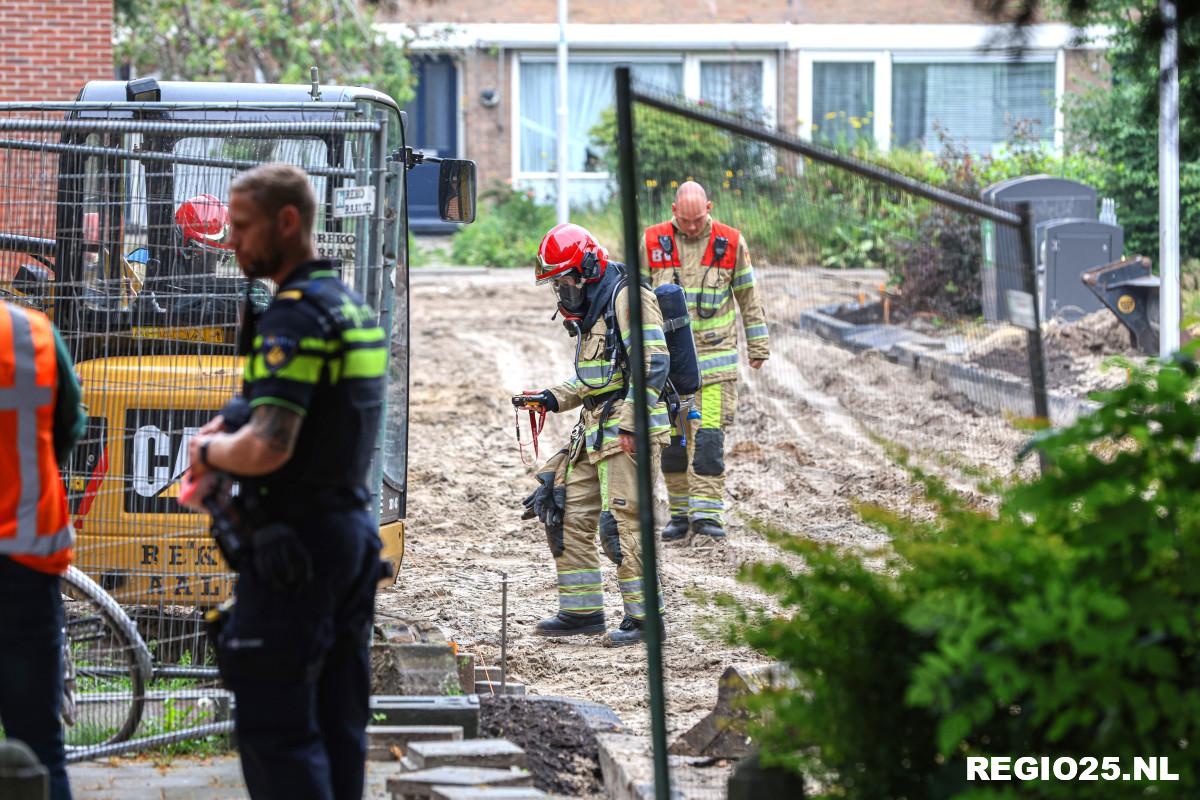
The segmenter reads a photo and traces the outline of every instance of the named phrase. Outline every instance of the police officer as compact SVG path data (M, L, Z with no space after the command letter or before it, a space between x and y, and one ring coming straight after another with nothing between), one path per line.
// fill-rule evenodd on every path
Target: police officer
M368 504L366 477L380 422L388 342L371 308L338 278L338 262L316 259L312 239L316 200L304 171L285 164L267 164L240 175L230 186L231 246L247 278L270 278L280 289L256 324L245 357L243 395L251 409L250 422L233 433L222 433L223 418L212 419L189 443L194 478L214 469L240 477L239 511L252 551L239 562L236 604L218 639L218 661L223 678L236 697L236 727L246 785L253 798L361 798L363 788L369 699L369 644L376 582L381 576L380 543Z
M605 631L603 582L595 540L598 531L604 554L615 563L625 613L620 625L608 635L611 644L619 646L642 642L647 600L655 596L644 587L639 529L634 430L634 384L626 375L625 353L631 340L627 281L623 264L609 261L607 252L585 228L564 222L547 232L538 251L537 283L552 285L569 331L577 340L574 374L561 384L528 396L554 413L580 408L580 418L559 469L543 467L538 479L544 484L528 501L547 525L548 540L555 559L559 593L559 613L537 623L534 633L548 637L600 633ZM642 287L645 386L650 413L651 464L669 435L668 413L660 397L668 377L671 361L654 292Z
M736 311L740 309L750 367L758 370L769 356L768 332L765 314L757 292L747 241L740 231L710 219L711 204L701 184L689 180L678 187L672 220L645 229L644 266L654 287L673 282L684 288L703 384L695 399L695 412L683 423L688 425L686 449L680 431L675 431L670 444L662 452L661 464L669 496L671 519L661 534L664 541L681 539L691 532L717 539L724 539L725 486L724 471L725 433L733 421L737 398L738 361Z

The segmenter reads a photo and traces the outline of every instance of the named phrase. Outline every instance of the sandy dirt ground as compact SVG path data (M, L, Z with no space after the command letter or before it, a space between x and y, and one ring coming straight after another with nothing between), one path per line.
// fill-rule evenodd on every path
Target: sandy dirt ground
M521 499L533 488L532 469L523 465L516 449L511 393L545 387L571 375L572 342L552 315L551 290L533 286L529 271L415 271L411 278L412 355L407 555L396 586L380 595L379 613L435 622L482 664L496 664L500 654L501 571L509 578L508 668L526 682L531 693L575 696L609 704L635 733L649 731L645 654L642 648L605 648L600 636L550 641L531 635L533 623L557 610L553 562L538 524L520 521ZM799 330L799 311L806 306L849 300L878 284L878 275L837 276L824 272L761 271L759 279L771 324L772 357L761 371L743 370L737 425L728 438L729 541L719 545L673 544L659 551L667 609L666 688L671 738L690 727L714 705L719 674L728 666L765 663L764 657L712 634L722 619L709 597L727 592L750 604L771 602L736 578L742 564L777 558L780 551L750 524L757 520L809 539L867 548L887 545L883 537L858 521L851 504L862 499L900 509L915 508L918 491L885 451L881 440L908 447L922 463L970 485L956 467L969 464L1008 474L1024 435L945 389L875 355L854 355ZM549 419L541 439L544 454L566 441L575 414ZM620 621L620 600L613 566L603 559L609 627ZM667 518L660 480L656 520Z

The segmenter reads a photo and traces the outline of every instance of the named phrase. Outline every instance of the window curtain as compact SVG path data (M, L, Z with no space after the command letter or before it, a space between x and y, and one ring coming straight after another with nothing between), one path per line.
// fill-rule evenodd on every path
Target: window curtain
M1054 63L896 64L893 68L893 127L896 144L934 150L940 147L938 133L939 129L974 153L991 153L1011 140L1018 125L1025 127L1036 141L1051 142L1054 136L1055 100Z
M874 95L874 63L817 62L813 64L813 138L831 144L852 144L860 138L873 139Z
M602 152L590 142L590 131L600 120L602 112L613 105L615 98L614 71L618 62L568 62L568 169L572 172L603 171ZM522 172L552 172L556 170L557 144L556 117L557 65L552 62L522 62L520 69L520 167ZM682 67L680 63L631 63L631 76L640 88L670 94L679 94L682 90Z
M763 64L758 60L745 62L702 61L700 77L700 100L721 110L756 117L763 116Z

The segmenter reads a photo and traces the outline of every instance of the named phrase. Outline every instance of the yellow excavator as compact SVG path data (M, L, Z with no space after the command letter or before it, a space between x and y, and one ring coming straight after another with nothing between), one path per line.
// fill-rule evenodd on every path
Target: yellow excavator
M475 211L475 170L472 161L427 158L405 144L406 117L393 99L372 89L317 84L310 85L161 82L154 79L90 82L70 104L2 104L0 115L0 169L9 177L0 191L0 297L44 310L53 318L74 358L88 418L87 432L63 473L77 535L76 564L126 605L214 606L231 595L234 579L208 532L208 519L177 504L190 436L240 390L242 365L235 348L243 309L269 304L274 287L245 280L225 244L227 184L238 171L266 161L290 161L308 169L319 203L315 237L319 254L342 259L342 277L364 296L392 332L386 414L372 473L384 555L398 572L404 551L408 391L407 174L424 162L439 161L439 212L446 222L471 222Z

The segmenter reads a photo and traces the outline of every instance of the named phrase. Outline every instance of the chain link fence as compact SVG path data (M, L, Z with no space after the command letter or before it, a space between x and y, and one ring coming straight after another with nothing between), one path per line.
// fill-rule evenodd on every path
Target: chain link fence
M189 440L242 386L237 343L244 316L269 305L275 286L245 279L228 244L228 186L238 172L266 162L286 162L306 169L318 201L314 236L320 255L341 259L342 278L366 298L399 343L407 343L408 314L402 252L402 179L399 121L364 103L266 103L260 104L78 103L0 105L0 297L45 312L53 319L76 366L87 416L87 430L63 472L76 537L74 578L64 582L67 613L66 738L74 760L114 751L114 742L133 737L124 747L215 735L229 712L229 696L220 688L202 625L203 612L231 596L235 580L208 531L208 518L178 505ZM395 559L399 558L406 453L407 349L401 346L390 361L387 423L375 459L375 502L388 506L381 519Z
M697 400L698 416L673 432L694 439L707 426L723 429L722 505L726 523L869 550L887 543L856 515L858 501L909 510L916 492L904 468L912 464L989 503L986 482L1034 472L1038 464L1017 458L1033 429L1049 420L1064 422L1088 410L1086 398L1076 393L1047 393L1032 255L1033 228L1028 207L982 202L968 153L952 152L934 162L914 155L908 175L882 165L878 153L866 147L831 149L776 130L759 120L727 114L629 81L619 69L614 147L619 147L625 260L638 260L651 283L682 282L688 299L706 392L721 391L725 409L706 421L715 404ZM673 718L671 697L662 697L651 641L651 707L657 796L670 796L722 797L725 789L710 771L745 753L746 739L720 733L738 713L737 702L724 707L725 718ZM690 239L679 223L645 232L649 226L672 222L677 189L688 180L702 184L712 205L711 219L737 229L749 252L722 263L718 240L735 234L708 226ZM669 506L658 498L656 525L681 512L697 517L697 492L681 501L668 481ZM688 554L656 542L655 525L644 525L644 558L662 563ZM938 178L958 191L939 188L929 178L932 169L956 171ZM698 444L693 442L687 481L696 482ZM659 464L643 464L649 484L656 482ZM770 355L759 369L750 364L768 348ZM759 306L766 319L765 341L759 320Z

